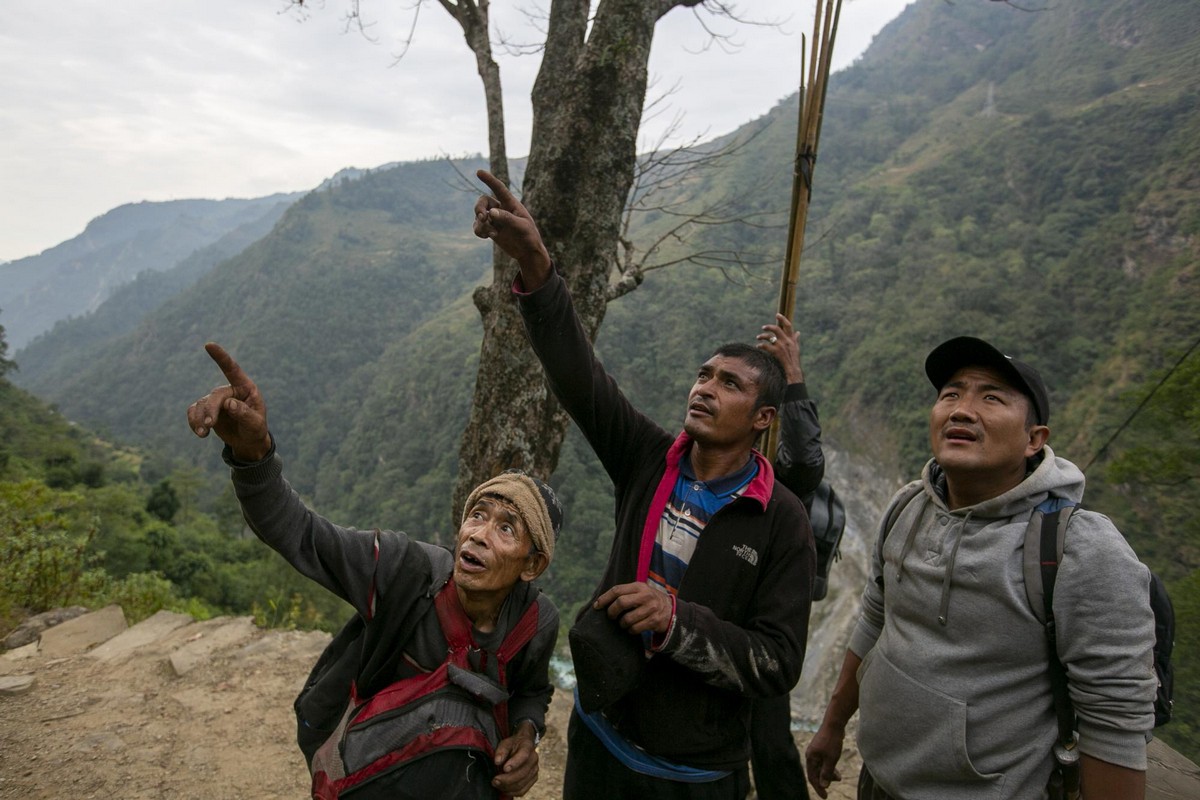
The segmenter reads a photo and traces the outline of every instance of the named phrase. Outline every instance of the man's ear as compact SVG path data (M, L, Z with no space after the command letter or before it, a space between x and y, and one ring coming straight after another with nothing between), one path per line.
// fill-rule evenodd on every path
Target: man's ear
M520 579L527 582L533 581L543 573L549 564L549 560L545 553L536 550L528 556L526 566L520 575Z
M760 433L768 429L777 415L778 409L773 406L762 406L754 412L753 429Z
M1025 458L1030 458L1038 453L1048 441L1050 434L1050 430L1048 426L1042 425L1034 425L1029 429L1027 447L1025 453Z

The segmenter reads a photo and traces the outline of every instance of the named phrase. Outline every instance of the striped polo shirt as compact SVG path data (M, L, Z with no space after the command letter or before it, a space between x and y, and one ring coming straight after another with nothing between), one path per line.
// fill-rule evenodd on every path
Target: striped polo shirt
M677 592L700 536L708 522L717 511L736 498L758 472L757 460L752 457L736 472L708 481L701 481L696 477L690 461L690 454L685 454L679 461L679 475L660 519L647 579L650 584L672 596Z

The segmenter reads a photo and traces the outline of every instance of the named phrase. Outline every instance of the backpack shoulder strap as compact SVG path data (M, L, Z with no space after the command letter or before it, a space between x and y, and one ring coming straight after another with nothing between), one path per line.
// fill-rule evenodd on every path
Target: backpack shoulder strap
M1047 610L1052 606L1053 584L1065 545L1065 535L1072 514L1077 507L1075 502L1061 498L1051 497L1039 504L1032 513L1025 532L1023 560L1023 574L1026 593L1030 608L1037 619L1045 626L1048 618Z
M539 592L535 594L518 621L508 633L497 651L496 655L502 668L531 640L537 631L540 619L539 608Z
M920 479L909 483L902 487L890 508L882 533L879 539L879 548L882 549L883 542L888 536L903 512L914 498L922 492L923 485Z
M1070 699L1066 669L1058 657L1056 625L1053 609L1053 595L1057 572L1064 548L1066 529L1077 504L1060 498L1049 498L1035 509L1027 526L1025 539L1024 574L1027 595L1033 612L1043 624L1047 646L1050 678L1058 730L1058 745L1065 752L1073 753L1075 749L1075 713ZM1036 568L1031 567L1031 551L1037 558Z
M876 556L883 563L883 551L885 542L903 512L917 496L923 492L923 484L921 480L916 480L905 485L892 500L882 531L875 542ZM884 579L882 573L875 578L876 583L882 590L884 587Z
M450 579L435 596L436 614L450 650L466 649L475 645L471 631L472 625L458 598L453 579Z

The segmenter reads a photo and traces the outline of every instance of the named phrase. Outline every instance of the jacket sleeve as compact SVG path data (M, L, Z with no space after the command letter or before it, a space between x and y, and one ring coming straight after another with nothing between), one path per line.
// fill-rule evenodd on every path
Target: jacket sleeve
M780 411L779 443L775 457L774 466L778 480L801 499L807 509L811 504L812 496L824 475L825 461L821 445L821 435L816 402L810 398L805 383L788 384Z
M555 271L547 282L531 293L518 295L520 308L532 347L543 367L550 389L581 430L613 481L619 485L643 456L643 446L671 439L670 435L636 409L625 397L614 380L599 361L577 315L564 279Z
M282 461L273 449L263 461L245 465L234 460L227 445L222 456L231 469L231 478L245 519L258 538L278 552L298 571L348 602L368 621L373 617L374 596L388 589L388 575L378 565L385 564L395 571L404 560L411 542L405 534L342 528L309 509L282 475Z
M1154 725L1153 706L1157 683L1153 668L1154 618L1149 603L1149 570L1141 563L1118 530L1105 516L1081 509L1072 516L1053 593L1059 655L1067 670L1070 696L1078 716L1079 744L1082 753L1122 766L1142 770L1146 769L1145 744Z
M541 736L545 731L545 718L553 692L549 671L558 633L559 618L556 606L543 594L538 596L539 610L539 622L537 632L528 644L521 660L510 681L511 697L509 704L510 727L514 730L521 720L530 720Z
M744 622L724 621L706 605L678 600L674 628L660 652L699 675L709 684L748 696L767 697L788 693L798 681L804 659L816 556L808 521L798 501L790 495L774 518L770 549L758 556L762 571ZM784 502L773 498L772 504Z

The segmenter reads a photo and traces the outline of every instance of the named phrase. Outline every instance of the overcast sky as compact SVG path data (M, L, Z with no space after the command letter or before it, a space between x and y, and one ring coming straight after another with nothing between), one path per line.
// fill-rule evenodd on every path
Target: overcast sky
M89 220L121 204L146 200L247 197L310 189L343 167L373 167L390 162L486 152L486 133L481 86L459 28L435 2L422 8L412 47L398 64L399 43L411 24L413 0L361 0L373 42L357 32L344 33L347 0L307 0L308 14L298 15L285 0L54 0L8 0L0 37L0 262L36 254L80 233ZM784 21L781 27L716 25L742 46L736 50L703 47L707 37L689 9L674 9L658 24L650 73L659 90L676 85L669 111L642 130L647 143L676 112L684 114L680 138L721 135L762 114L797 88L801 71L800 35L811 29L815 0L740 0L741 13L765 21ZM910 0L845 0L835 50L834 69L851 63ZM514 58L498 53L504 87L510 157L527 154L530 122L528 95L538 65L537 56ZM492 3L493 25L520 38L530 0Z

